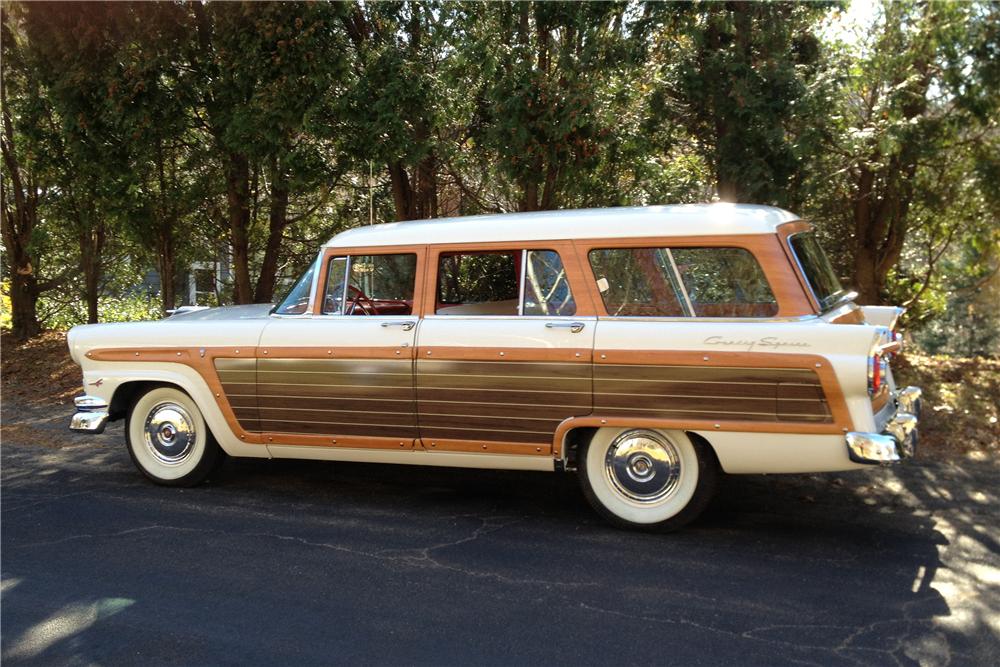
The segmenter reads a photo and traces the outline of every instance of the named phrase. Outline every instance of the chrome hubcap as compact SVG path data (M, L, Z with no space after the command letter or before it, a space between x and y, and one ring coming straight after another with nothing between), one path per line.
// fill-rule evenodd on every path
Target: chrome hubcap
M605 458L605 475L612 486L619 494L632 501L642 503L651 503L660 501L675 491L678 485L681 469L680 454L671 442L659 433L645 430L632 430L620 434L610 445Z
M197 438L193 419L184 407L172 402L165 402L157 405L150 410L145 422L144 437L147 448L154 457L166 465L176 465L182 463L189 455Z

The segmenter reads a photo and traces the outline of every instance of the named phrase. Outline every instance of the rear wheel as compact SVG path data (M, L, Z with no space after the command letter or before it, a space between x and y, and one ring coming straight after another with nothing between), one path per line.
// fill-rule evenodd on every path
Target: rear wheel
M717 465L713 452L703 442L691 440L683 431L665 431L641 428L603 428L598 430L584 447L579 458L579 475L583 492L592 506L608 521L620 527L662 531L676 530L696 518L707 505L714 491L717 474Z
M139 397L130 408L125 429L127 446L133 462L144 475L157 484L172 486L193 486L199 484L218 468L224 458L224 454L207 427L201 412L191 397L174 387L160 386L151 389Z

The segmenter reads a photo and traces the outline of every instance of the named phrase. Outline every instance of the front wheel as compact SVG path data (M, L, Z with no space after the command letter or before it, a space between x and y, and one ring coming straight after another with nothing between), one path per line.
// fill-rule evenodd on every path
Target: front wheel
M223 460L224 454L207 427L201 412L191 397L174 387L160 386L151 389L139 397L130 408L125 429L127 446L133 463L144 475L157 484L172 486L194 486L205 480Z
M598 430L584 447L579 458L579 475L584 495L597 512L614 525L627 528L663 531L675 530L695 519L707 505L714 491L717 475L717 465L712 451L700 441L694 441L682 431L667 431L639 428L603 428Z

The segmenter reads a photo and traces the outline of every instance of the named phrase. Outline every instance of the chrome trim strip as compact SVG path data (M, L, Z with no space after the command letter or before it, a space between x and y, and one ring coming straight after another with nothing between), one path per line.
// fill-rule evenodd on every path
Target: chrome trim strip
M671 249L668 247L663 249L667 255L676 281L676 285L679 287L684 299L687 310L688 317L695 317L695 310L691 301L687 290L673 256Z
M706 409L702 410L693 408L678 409L656 408L644 408L643 410L651 414L663 412L693 414L740 415L754 415L772 417L776 415L784 416L805 417L811 417L829 419L830 414L806 414L779 412L759 412L737 411L713 409ZM606 411L627 410L636 408L621 408L609 406L594 405L594 411L602 410ZM710 400L714 397L705 397Z
M405 429L416 429L416 423L406 424L396 424L352 422L311 421L307 420L295 420L258 418L249 420L252 421L274 423L313 424L335 425L339 426L358 427L381 427ZM321 436L326 434L317 434Z
M518 317L523 316L524 310L525 287L527 270L527 249L522 249L520 280L518 303Z

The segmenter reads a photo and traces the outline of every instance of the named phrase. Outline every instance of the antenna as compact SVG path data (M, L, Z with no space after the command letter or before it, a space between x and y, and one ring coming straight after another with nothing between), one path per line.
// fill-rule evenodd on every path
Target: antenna
M369 175L369 225L373 225L373 161L370 159L369 164L370 168Z

